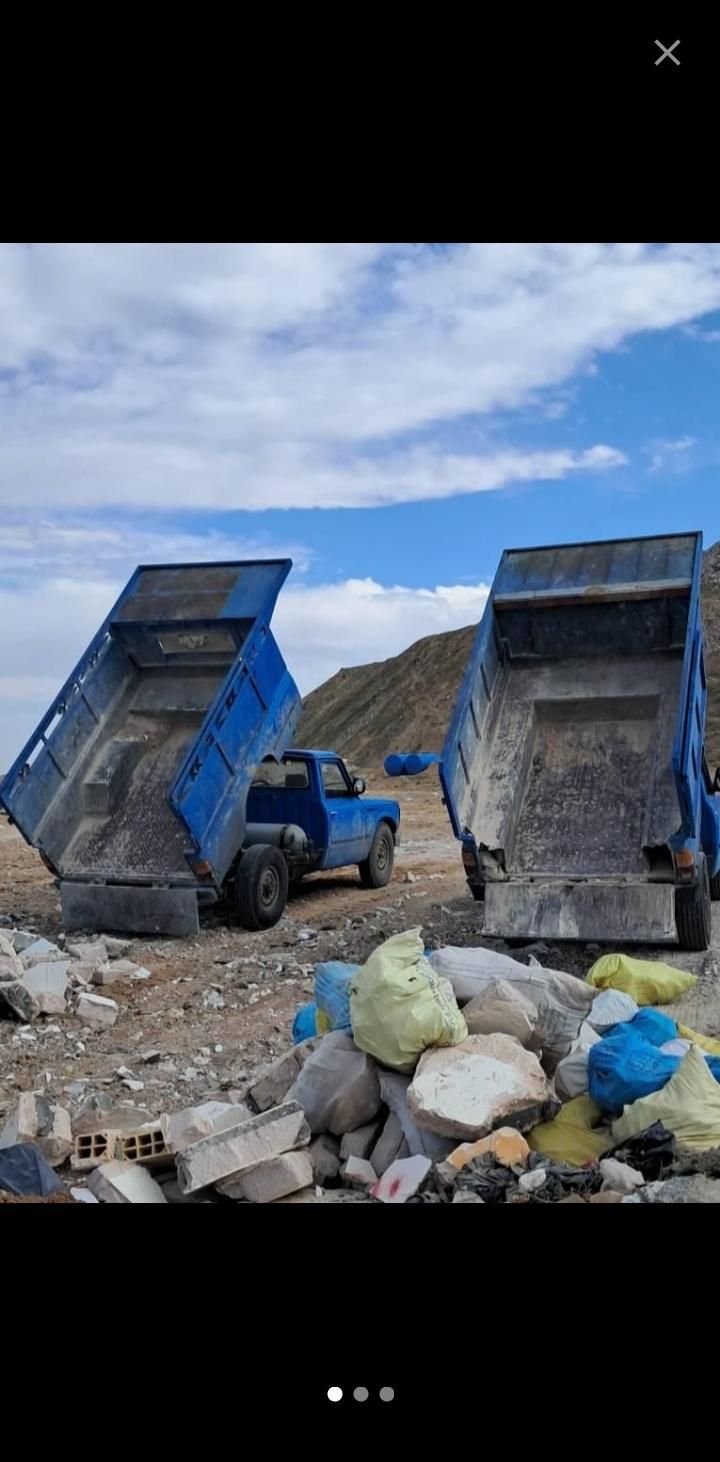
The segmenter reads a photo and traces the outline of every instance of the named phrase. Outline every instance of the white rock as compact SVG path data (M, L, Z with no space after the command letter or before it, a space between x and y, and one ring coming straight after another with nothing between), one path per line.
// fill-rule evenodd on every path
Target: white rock
M211 1101L170 1114L163 1114L160 1118L160 1124L168 1151L178 1154L201 1138L234 1126L249 1119L253 1114L245 1104Z
M225 1196L238 1200L242 1199L255 1203L266 1203L273 1202L309 1187L313 1182L313 1163L307 1151L292 1151L264 1161L241 1175L224 1180L217 1185L217 1190Z
M68 976L69 960L59 960L51 961L43 960L35 963L23 973L22 982L36 1001L40 1013L51 1014L63 1014L66 1008L66 993L68 985Z
M530 1044L538 1025L538 1011L536 1005L521 991L514 989L511 982L499 979L489 984L483 991L464 1006L463 1011L469 1034L504 1034L515 1037L525 1048Z
M147 1170L136 1163L128 1163L111 1160L95 1168L88 1176L88 1188L101 1202L118 1203L167 1203L161 1187L151 1176Z
M371 1190L371 1197L385 1203L404 1203L418 1192L426 1181L432 1168L432 1160L427 1157L418 1155L393 1161Z
M518 1184L520 1191L528 1193L535 1192L545 1185L547 1174L546 1169L539 1167L522 1174L519 1179Z
M0 1149L20 1143L31 1143L37 1147L52 1167L60 1166L72 1152L73 1141L70 1115L66 1109L44 1097L39 1097L32 1093L23 1093L20 1097L17 1106L8 1118L0 1136Z
M600 1161L600 1168L603 1178L602 1191L612 1191L630 1194L644 1185L645 1180L642 1174L627 1164L612 1158L605 1158Z
M70 1192L71 1196L78 1202L96 1204L100 1201L95 1196L88 1188L71 1187Z
M91 1025L112 1025L116 1022L119 1012L115 1000L84 991L78 996L77 1007L77 1016Z
M421 1057L407 1094L409 1109L420 1127L448 1136L470 1139L483 1136L502 1123L526 1130L541 1121L543 1105L551 1099L551 1088L536 1056L522 1048L516 1040L506 1035L471 1036L454 1047L427 1050Z

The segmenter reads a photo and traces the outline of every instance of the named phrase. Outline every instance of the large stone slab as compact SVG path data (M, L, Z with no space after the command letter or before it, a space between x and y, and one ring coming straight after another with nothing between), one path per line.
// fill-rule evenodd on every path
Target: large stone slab
M177 1156L178 1180L182 1193L189 1193L217 1183L282 1153L307 1144L310 1138L310 1132L302 1109L297 1102L289 1102L234 1126L201 1139Z
M312 1133L329 1132L339 1137L373 1120L382 1105L377 1069L374 1060L355 1046L352 1037L340 1030L325 1035L306 1061L297 1079L287 1092L287 1101L297 1101L303 1108Z
M60 1166L72 1152L73 1142L70 1116L66 1109L56 1103L30 1093L24 1093L20 1097L16 1107L7 1119L0 1138L0 1149L20 1144L31 1143L37 1147L51 1166Z
M259 1072L249 1090L250 1097L261 1112L278 1105L284 1101L290 1088L297 1078L306 1061L319 1044L318 1038L312 1037L297 1044Z
M255 1114L244 1104L235 1104L218 1101L207 1101L195 1107L186 1108L174 1113L160 1115L160 1125L168 1151L175 1154L181 1152L202 1138L238 1125L250 1119Z
M224 1180L217 1185L217 1191L229 1198L257 1203L270 1203L311 1186L313 1182L313 1163L307 1149L284 1153L261 1163L245 1173Z
M522 1048L516 1040L506 1035L474 1036L454 1047L426 1051L421 1058L407 1094L408 1107L420 1128L450 1137L473 1139L487 1135L497 1126L503 1124L525 1131L542 1120L543 1108L552 1098L551 1088L536 1056Z
M398 1158L408 1156L427 1156L438 1162L446 1158L457 1144L452 1137L439 1135L435 1132L422 1130L409 1110L408 1101L408 1091L411 1083L409 1077L380 1068L379 1079L383 1101L400 1122L404 1138L404 1144L394 1156Z

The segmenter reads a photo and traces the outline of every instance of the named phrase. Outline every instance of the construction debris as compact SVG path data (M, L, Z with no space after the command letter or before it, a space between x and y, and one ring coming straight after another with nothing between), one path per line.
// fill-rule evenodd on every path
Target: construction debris
M64 1108L32 1093L24 1093L19 1099L16 1109L7 1120L0 1136L0 1150L19 1144L35 1144L39 1152L52 1167L62 1166L73 1150L73 1141L70 1115Z
M90 986L106 964L118 981L135 979L145 969L103 940L79 940L61 949L29 931L0 935L0 989L21 989L26 1015L6 1023L12 1053L42 1047L47 1076L6 1110L0 1144L0 1189L10 1162L17 1177L4 1187L9 1201L267 1203L474 1203L478 1204L716 1202L720 1188L720 1130L717 1126L718 1081L713 1074L713 1036L700 1036L667 1013L638 1009L632 996L487 950L442 950L444 966L481 985L462 1009L472 1034L454 1045L436 1044L415 1055L413 1073L392 1069L357 1045L350 1025L313 1036L273 1056L280 1043L266 1043L271 1059L255 1070L216 1061L231 1046L220 1025L199 1049L186 1043L178 1066L166 1058L161 1031L145 1024L134 1047L117 1040L118 1005ZM618 1111L601 1110L588 1095L588 1051L618 1044L617 1030L633 1023L660 1044L684 1031L672 1082ZM316 1006L316 1021L345 1021L363 966L326 960L315 986L331 1013ZM62 1045L78 1063L94 1041L113 1056L102 1079L79 1074L62 1086L62 1102L53 1095L53 1053ZM189 1093L185 1105L166 1103L169 1074ZM192 1008L178 979L176 1020ZM112 1094L121 1082L135 1099L119 1106ZM243 978L239 987L254 997L259 982ZM303 967L302 994L310 992L311 965ZM553 956L539 945L528 958ZM411 997L404 989L403 1030ZM411 930L416 967L418 934Z
M419 1126L451 1137L471 1139L487 1135L496 1125L510 1123L525 1131L541 1121L552 1098L551 1087L537 1057L523 1049L513 1037L501 1035L470 1036L463 1042L446 1050L429 1050L421 1057L408 1093L408 1105Z

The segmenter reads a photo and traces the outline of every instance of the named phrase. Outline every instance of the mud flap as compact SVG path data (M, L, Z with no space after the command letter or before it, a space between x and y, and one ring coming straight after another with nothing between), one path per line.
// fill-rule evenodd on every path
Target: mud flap
M140 886L99 884L75 882L60 882L62 924L65 928L109 933L156 934L179 937L199 934L198 898L196 888L155 888Z
M674 887L670 884L629 883L616 885L590 882L565 883L557 881L527 883L510 881L505 883L487 883L485 890L485 934L503 938L534 938L622 943L677 943L674 907Z

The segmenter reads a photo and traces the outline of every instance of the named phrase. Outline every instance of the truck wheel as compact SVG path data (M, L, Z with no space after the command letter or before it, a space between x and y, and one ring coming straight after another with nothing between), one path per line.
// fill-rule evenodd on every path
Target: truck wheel
M711 891L706 859L702 856L698 882L694 887L687 889L677 888L675 895L675 913L677 930L680 947L689 951L704 951L709 947L711 939L712 918L711 911Z
M254 931L271 927L278 922L286 906L289 881L287 863L279 850L271 845L259 844L248 848L242 857L236 873L233 888L233 903L236 917L243 928Z
M379 888L386 886L390 879L394 863L394 843L392 831L387 823L381 823L376 830L367 860L365 860L358 865L362 884L366 887Z
M714 901L720 900L720 872L709 879L710 887L710 891L711 899Z

